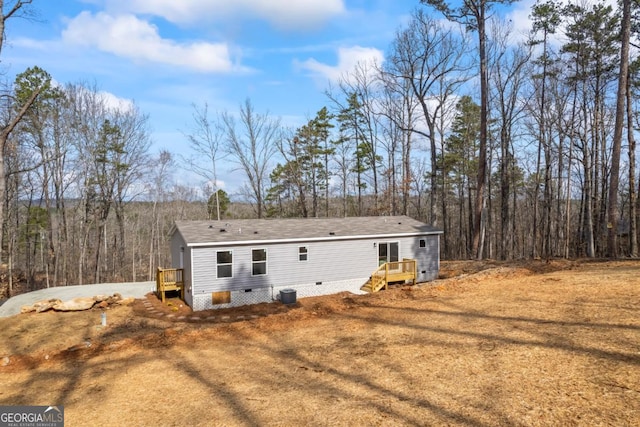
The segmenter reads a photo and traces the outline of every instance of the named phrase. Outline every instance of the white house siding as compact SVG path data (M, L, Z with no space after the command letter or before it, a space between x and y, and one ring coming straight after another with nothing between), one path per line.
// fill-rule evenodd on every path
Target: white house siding
M191 259L192 249L187 246L179 233L174 233L171 238L170 246L172 258L172 268L183 268L184 296L185 301L189 306L193 307L192 276ZM182 266L180 264L182 258Z
M174 233L171 237L170 244L170 248L172 260L172 268L180 268L180 262L181 252L183 248L186 253L186 245L182 237L179 233ZM186 254L185 252L183 255L183 261L187 261Z
M208 293L219 291L268 288L330 282L363 277L368 278L377 265L377 248L372 245L378 240L344 240L306 243L290 243L263 245L214 247L193 247L193 262L194 268L193 283L195 294ZM218 250L231 250L233 254L233 278L217 278L216 254ZM267 275L251 276L251 249L267 249ZM302 245L308 248L307 261L299 261L299 249Z
M320 296L345 291L360 293L359 289L378 266L378 244L382 242L399 242L399 258L415 258L418 262L418 281L431 280L437 276L439 264L439 235L427 235L392 238L373 238L354 240L339 240L305 243L288 243L261 245L202 247L190 248L190 257L185 256L185 281L187 276L192 277L194 286L188 286L189 292L184 295L192 300L186 302L195 310L231 307L272 301L278 299L280 290L290 288L296 289L297 297ZM233 254L233 278L217 278L216 254L218 250L231 250ZM267 275L251 276L251 249L267 249ZM231 303L212 305L211 292L231 291ZM299 249L302 245L308 248L307 261L299 261ZM187 258L192 259L194 273L187 274ZM420 239L426 239L426 248L420 248L419 244Z
M192 278L193 274L192 265L192 257L193 249L187 247L184 252L183 271L184 298L189 306L193 307L193 293Z
M412 258L416 259L417 263L418 282L424 282L433 280L437 278L439 271L439 235L430 235L417 238L418 243L414 250L415 251ZM419 239L424 239L426 244L426 248L419 248Z

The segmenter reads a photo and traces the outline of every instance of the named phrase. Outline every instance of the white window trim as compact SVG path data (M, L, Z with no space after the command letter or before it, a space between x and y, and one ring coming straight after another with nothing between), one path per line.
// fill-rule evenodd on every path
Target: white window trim
M233 278L234 274L234 253L232 249L228 250L217 250L216 253L216 278L219 279L229 279ZM230 263L224 263L222 264L218 263L217 256L219 252L230 252L231 254L231 258L232 262ZM218 272L218 267L221 266L226 266L228 265L232 266L231 267L231 276L219 277Z
M251 276L254 277L267 276L268 274L268 261L269 257L267 248L261 247L257 247L255 248L251 248ZM264 250L266 259L263 261L253 261L253 251L256 250ZM264 263L265 265L265 273L263 274L254 274L253 265L257 263Z
M402 251L401 242L398 240L388 240L384 241L379 241L377 242L378 250L377 248L378 261L379 263L379 246L383 244L387 244L387 258L391 257L390 256L390 244L396 243L398 248L398 252L397 254L398 258L397 262L402 261ZM389 262L395 262L393 261L386 261Z
M298 246L298 262L308 262L309 258L309 246L304 245L302 246ZM299 258L303 255L300 251L301 248L305 248L306 250L306 254L305 252L306 257L307 258L303 260Z

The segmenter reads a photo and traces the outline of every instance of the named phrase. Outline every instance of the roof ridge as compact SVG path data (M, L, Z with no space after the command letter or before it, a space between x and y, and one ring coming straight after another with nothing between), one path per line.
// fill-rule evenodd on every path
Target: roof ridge
M273 243L280 241L294 242L328 240L343 240L381 237L389 239L395 236L415 236L431 234L442 234L442 231L405 215L391 216L346 217L300 218L238 219L208 220L180 220L176 221L171 233L180 232L186 244L204 245L209 244L241 244L258 243L262 241Z

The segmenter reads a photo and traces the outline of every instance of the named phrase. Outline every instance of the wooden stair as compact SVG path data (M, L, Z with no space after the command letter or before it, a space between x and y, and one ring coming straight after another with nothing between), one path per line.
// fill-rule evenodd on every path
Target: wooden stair
M168 269L158 268L156 278L156 292L164 304L165 300L165 293L169 291L180 291L180 298L184 300L184 282L183 277L184 269Z
M374 271L369 279L360 289L360 290L371 293L377 292L384 288L384 289L388 289L388 283L393 282L404 282L408 280L411 280L415 286L417 275L417 264L416 260L410 259L405 259L401 261L388 262L382 265L375 271Z
M376 275L377 270L369 279L360 289L360 290L371 293L377 292L386 287L387 283L384 278L384 276Z

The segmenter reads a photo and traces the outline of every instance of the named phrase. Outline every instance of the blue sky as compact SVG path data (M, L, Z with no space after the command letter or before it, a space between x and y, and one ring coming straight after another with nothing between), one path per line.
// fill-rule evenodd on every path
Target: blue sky
M257 112L281 117L284 124L295 127L303 124L329 102L324 93L329 84L359 61L375 59L381 61L397 29L407 21L412 10L420 6L417 0L66 0L34 0L34 8L38 14L37 20L13 19L8 23L6 44L1 57L2 71L8 80L28 67L39 65L61 83L88 82L118 98L135 101L142 112L149 115L154 153L163 148L179 154L188 148L183 132L191 127L192 104L209 104L210 111L220 110L237 111L241 102L250 97ZM516 8L528 14L529 2Z

